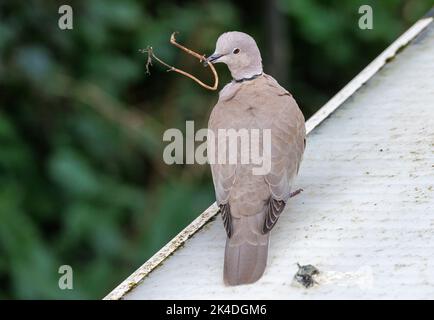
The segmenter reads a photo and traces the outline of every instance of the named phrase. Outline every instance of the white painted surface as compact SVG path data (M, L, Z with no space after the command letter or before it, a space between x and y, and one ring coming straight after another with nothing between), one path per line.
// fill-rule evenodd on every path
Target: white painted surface
M220 216L199 231L152 272L123 298L128 299L261 299L410 298L434 298L434 29L432 25L429 30L382 69L326 120L319 125L308 137L306 152L296 187L304 188L304 192L290 201L278 224L272 232L268 265L263 278L254 284L236 287L224 287L222 279L225 234ZM306 289L290 285L297 270L296 262L315 265L322 273L316 286Z

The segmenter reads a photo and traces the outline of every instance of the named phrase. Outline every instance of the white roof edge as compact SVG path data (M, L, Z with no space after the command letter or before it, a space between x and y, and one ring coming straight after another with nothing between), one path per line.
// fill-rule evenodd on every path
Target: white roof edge
M374 75L393 57L397 54L400 48L404 47L419 34L433 21L433 17L428 16L420 19L411 27L387 48L343 88L334 96L321 108L306 122L306 129L308 133L310 132L338 108L355 92Z
M433 21L434 17L429 15L419 20L387 48L321 108L306 122L306 132L308 134L336 110L365 83L374 75L392 58L397 54L400 49L404 47L421 33ZM213 204L195 219L184 229L162 248L132 274L105 297L104 300L119 300L127 293L143 280L149 273L173 253L217 214L218 208L214 202Z

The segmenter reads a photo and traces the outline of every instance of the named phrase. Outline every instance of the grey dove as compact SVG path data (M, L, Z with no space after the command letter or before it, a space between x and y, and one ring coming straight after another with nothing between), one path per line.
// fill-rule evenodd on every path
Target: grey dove
M268 128L271 132L271 147L270 170L264 174L254 174L252 169L258 164L241 162L239 158L235 164L210 162L217 203L220 209L227 235L224 262L224 282L228 285L236 285L252 283L261 278L266 267L270 234L291 195L291 187L294 179L298 172L305 147L305 122L304 117L292 95L278 84L276 80L263 72L261 54L254 39L245 33L233 31L222 34L217 40L215 52L205 61L209 63L224 63L228 66L233 80L220 91L218 101L211 113L208 126L210 130L216 134L219 129L256 129L263 130ZM220 141L215 142L215 159L219 158L218 154ZM263 142L259 146L262 153ZM242 148L238 148L238 157Z

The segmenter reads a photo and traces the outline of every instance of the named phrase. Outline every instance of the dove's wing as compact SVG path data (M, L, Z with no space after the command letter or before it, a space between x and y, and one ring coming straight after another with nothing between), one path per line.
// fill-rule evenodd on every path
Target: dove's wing
M228 115L232 120L236 120L236 117L231 117L223 109L222 103L232 98L239 86L237 85L229 84L221 91L219 101L211 113L208 125L209 131L207 140L208 144L208 153L210 149L210 144L213 144L215 152L213 156L213 161L210 166L214 185L217 205L219 206L222 216L225 228L228 236L231 237L232 233L232 220L229 201L230 192L236 179L237 165L225 163L221 164L218 163L218 156L219 144L226 144L226 140L221 140L217 139L218 133L218 129L229 128L236 126L236 123L228 124Z
M268 183L270 191L270 198L264 224L263 231L265 233L271 230L275 224L284 208L286 203L290 197L292 182L298 172L305 146L305 120L296 102L291 95L284 89L271 77L267 76L270 79L269 84L276 92L275 99L269 103L274 105L273 109L275 113L271 127L271 169L269 174L265 176L265 181Z
M216 199L217 205L219 206L222 217L227 235L231 238L232 232L232 219L229 201L230 192L234 184L236 176L236 165L224 164L226 165L215 164L211 164L211 170L215 189Z

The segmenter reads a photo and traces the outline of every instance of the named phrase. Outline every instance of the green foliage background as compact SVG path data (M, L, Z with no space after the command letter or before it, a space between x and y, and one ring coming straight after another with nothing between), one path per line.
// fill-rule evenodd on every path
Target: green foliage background
M208 74L197 62L168 44L168 37L174 31L180 31L179 41L206 54L212 53L216 39L223 31L238 30L253 34L261 48L266 71L272 74L294 94L307 118L313 113L400 34L428 10L433 2L428 0L351 0L345 1L329 0L174 1L104 0L50 1L46 0L2 1L0 8L0 298L50 299L101 298L214 201L213 189L208 166L166 166L162 160L162 133L168 128L185 128L185 120L194 120L197 128L206 127L208 117L217 95L201 88L189 80L155 66L150 77L145 75L144 56L137 51L151 43L159 56L169 62L207 78ZM74 10L74 30L63 31L58 28L58 9L61 4L70 4ZM58 290L58 266L67 264L74 268L74 290ZM374 14L374 30L358 29L358 7L363 4L371 4ZM223 84L231 79L225 66L217 65Z

